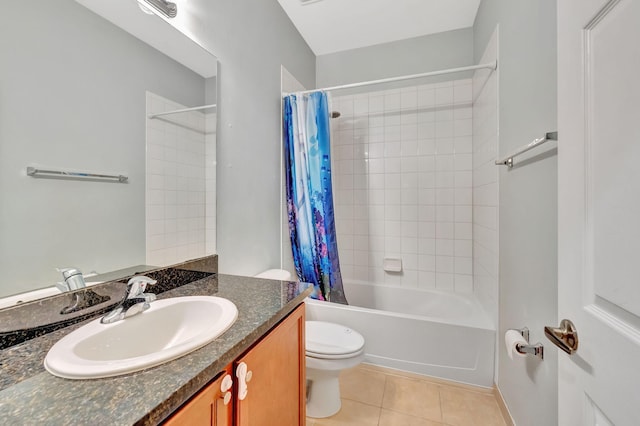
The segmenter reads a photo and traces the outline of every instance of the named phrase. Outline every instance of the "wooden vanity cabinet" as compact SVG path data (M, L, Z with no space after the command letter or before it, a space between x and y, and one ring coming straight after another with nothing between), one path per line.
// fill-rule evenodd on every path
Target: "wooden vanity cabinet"
M297 426L305 424L306 411L305 348L305 311L303 303L297 308L258 343L236 361L234 370L237 378L240 366L244 363L250 373L245 396L242 390L242 380L237 380L238 385L235 420L238 426Z
M207 385L200 391L188 402L172 415L163 425L167 426L232 426L233 414L233 387L227 388L228 384L232 377L232 369L230 365L219 375L217 379Z
M305 311L303 303L291 313L223 372L216 380L205 387L166 421L165 425L170 426L186 425L191 426L209 425L222 426L299 426L305 424L306 409L305 350ZM221 390L223 381L230 374L233 381L229 403L225 406L224 401L225 392Z

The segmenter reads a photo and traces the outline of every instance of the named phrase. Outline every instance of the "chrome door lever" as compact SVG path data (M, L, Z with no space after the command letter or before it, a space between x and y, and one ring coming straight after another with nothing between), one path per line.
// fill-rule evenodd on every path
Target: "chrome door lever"
M547 326L544 328L545 336L555 345L570 355L577 351L579 342L577 330L572 322L567 319L563 319L560 323L560 327L551 327Z

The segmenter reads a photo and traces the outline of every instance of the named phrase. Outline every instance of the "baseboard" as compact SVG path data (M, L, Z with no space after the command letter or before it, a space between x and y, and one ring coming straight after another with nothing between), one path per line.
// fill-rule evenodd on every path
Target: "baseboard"
M365 362L363 362L356 368L369 369L367 370L377 371L398 376L430 381L434 383L446 385L452 387L456 387L477 392L488 394L494 394L494 387L487 387L459 382L411 372L406 371L389 367L382 366Z
M502 395L497 385L498 384L494 384L493 390L497 402L503 417L507 426L516 426L514 421L510 413Z

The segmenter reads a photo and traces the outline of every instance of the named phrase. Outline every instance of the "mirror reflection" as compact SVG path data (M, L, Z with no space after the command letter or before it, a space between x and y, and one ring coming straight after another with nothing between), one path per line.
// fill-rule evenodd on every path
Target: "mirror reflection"
M54 292L63 275L57 269L78 268L90 284L92 274L102 274L139 265L163 266L215 252L215 130L216 76L215 58L196 45L196 49L209 56L208 61L194 59L197 64L214 64L195 71L157 50L73 0L26 0L4 3L0 21L0 193L0 269L4 275L0 284L0 297L46 288ZM166 47L184 42L185 36L155 16L144 15L132 0L123 22L136 12L154 28L160 25L164 28L158 37ZM27 175L27 167L67 173L67 175ZM103 179L89 174L123 176L127 179ZM186 109L190 111L161 114Z

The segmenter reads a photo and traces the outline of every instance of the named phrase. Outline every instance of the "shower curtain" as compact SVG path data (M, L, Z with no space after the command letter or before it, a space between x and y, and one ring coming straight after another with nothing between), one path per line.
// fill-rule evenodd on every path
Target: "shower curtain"
M338 256L332 193L330 145L330 127L327 95L323 92L315 92L310 94L294 94L284 97L284 146L289 229L294 261L298 277L301 281L313 283L315 288L312 298L347 304L343 289Z

